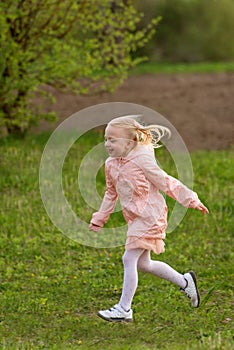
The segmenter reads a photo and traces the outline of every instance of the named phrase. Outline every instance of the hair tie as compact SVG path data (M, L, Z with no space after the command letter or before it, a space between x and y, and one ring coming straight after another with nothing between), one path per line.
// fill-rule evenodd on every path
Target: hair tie
M135 122L135 128L137 131L141 129L143 127L139 124L141 123Z
M144 139L142 129L142 125L136 121L135 122L134 124L137 135L137 138L138 142L142 142Z

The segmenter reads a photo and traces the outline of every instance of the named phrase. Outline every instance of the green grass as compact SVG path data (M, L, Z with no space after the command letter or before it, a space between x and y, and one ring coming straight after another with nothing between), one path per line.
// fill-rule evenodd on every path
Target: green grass
M114 324L103 321L95 315L100 308L108 308L118 301L121 292L123 272L121 258L124 247L109 249L97 249L80 245L63 236L51 223L41 202L38 184L38 174L41 155L48 136L47 134L21 140L5 139L0 140L0 192L1 198L0 221L0 349L7 349L138 349L203 350L212 349L233 350L233 242L232 163L232 150L212 152L202 151L191 154L195 176L195 188L210 210L210 215L205 217L190 209L180 226L166 238L166 253L155 258L165 261L182 272L192 268L197 272L201 294L201 307L197 309L190 308L190 302L179 292L178 288L168 282L140 273L139 278L139 286L133 302L134 320L133 324ZM77 173L79 162L92 145L101 140L102 134L83 137L77 150L75 145L71 151L65 164L66 191L77 213L81 208L81 199L76 195L77 183ZM160 149L158 155L160 162L170 174L174 174L173 162L169 159L167 153ZM82 213L88 222L93 209L84 207ZM104 192L104 179L101 173L98 178L100 192Z
M234 72L234 62L210 62L188 63L178 63L154 62L146 62L138 65L131 71L131 75L154 74L164 73L168 74L179 73L211 73L230 72Z

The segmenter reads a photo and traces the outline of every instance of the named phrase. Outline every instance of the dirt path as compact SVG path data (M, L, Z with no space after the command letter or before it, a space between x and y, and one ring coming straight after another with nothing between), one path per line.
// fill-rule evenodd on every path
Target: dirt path
M234 73L220 73L216 74L194 74L156 75L148 75L129 77L121 87L113 94L106 93L98 96L75 96L71 94L63 94L55 90L52 91L58 101L53 105L45 105L45 111L54 110L59 113L59 122L74 113L86 107L105 102L130 102L140 104L153 109L160 113L172 123L181 135L189 150L206 149L224 149L229 147L234 144ZM44 130L52 127L43 121L37 130Z

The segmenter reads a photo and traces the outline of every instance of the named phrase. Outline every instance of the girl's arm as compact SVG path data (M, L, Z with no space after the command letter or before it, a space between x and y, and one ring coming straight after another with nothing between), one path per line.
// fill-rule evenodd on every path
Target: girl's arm
M187 187L175 178L169 175L158 166L154 158L150 156L146 155L141 159L141 167L149 181L154 185L160 190L177 201L185 207L192 208L200 210L203 214L208 213L208 209L202 204L198 197L196 193Z
M107 164L105 168L106 184L106 189L104 197L101 205L98 211L93 214L92 217L89 227L89 229L93 231L98 232L101 228L107 221L110 215L114 210L118 196L114 185L111 179L109 172L109 170Z

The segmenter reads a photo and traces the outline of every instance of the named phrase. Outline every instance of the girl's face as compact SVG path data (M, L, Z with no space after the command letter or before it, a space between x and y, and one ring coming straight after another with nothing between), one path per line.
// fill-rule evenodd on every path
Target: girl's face
M105 146L107 150L107 151L111 157L125 157L135 146L135 142L129 138L129 135L127 129L115 126L113 126L109 125L105 130Z

